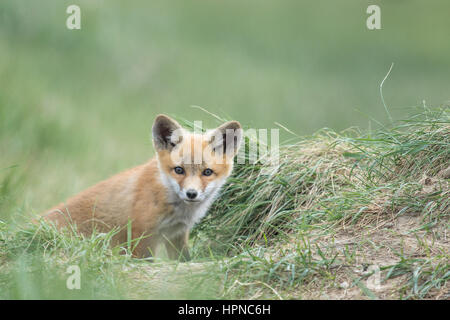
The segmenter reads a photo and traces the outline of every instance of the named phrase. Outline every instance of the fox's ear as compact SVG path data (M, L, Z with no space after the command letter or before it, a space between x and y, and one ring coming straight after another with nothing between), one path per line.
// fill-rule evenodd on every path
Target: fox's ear
M242 137L242 128L239 122L235 121L230 121L225 123L210 133L211 137L210 139L210 143L214 151L220 153L225 154L228 156L232 156L236 155L239 149L241 143Z
M156 118L152 127L152 133L154 145L157 150L172 149L177 144L182 141L182 127L176 121L165 115L158 115Z

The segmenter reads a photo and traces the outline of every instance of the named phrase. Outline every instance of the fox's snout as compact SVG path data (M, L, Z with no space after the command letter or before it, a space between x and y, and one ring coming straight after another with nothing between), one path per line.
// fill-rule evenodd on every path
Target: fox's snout
M177 183L179 188L178 189L178 195L181 200L189 202L201 202L209 197L214 188L212 188L216 181L205 181L202 177L193 175L194 176L180 177L169 177L172 181L172 183Z
M193 200L197 197L198 193L196 190L192 189L188 189L186 192L186 196L191 200Z

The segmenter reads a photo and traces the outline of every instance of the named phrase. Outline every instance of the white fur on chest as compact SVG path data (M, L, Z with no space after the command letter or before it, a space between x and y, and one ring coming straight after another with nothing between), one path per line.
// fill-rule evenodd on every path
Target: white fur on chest
M177 195L179 188L178 184L169 177L162 173L161 174L161 181L167 192L168 202L173 205L173 211L168 213L160 222L158 229L158 232L168 238L172 238L188 231L205 216L209 208L218 195L220 189L226 180L224 179L212 182L207 186L204 192L205 194L205 199L200 202L187 202L180 199Z
M174 210L161 220L159 226L158 231L165 236L170 238L178 235L184 233L189 230L206 215L212 201L206 201L198 204L196 203L186 203L182 201L174 205Z

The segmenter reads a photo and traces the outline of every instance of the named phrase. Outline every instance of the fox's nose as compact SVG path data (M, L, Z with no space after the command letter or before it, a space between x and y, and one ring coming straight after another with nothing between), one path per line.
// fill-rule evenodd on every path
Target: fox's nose
M197 191L193 189L190 189L186 191L186 196L190 199L195 199L197 196Z

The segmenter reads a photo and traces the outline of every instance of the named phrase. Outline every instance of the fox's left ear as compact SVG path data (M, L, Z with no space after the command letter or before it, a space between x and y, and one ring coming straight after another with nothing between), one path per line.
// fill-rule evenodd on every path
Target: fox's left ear
M239 149L242 139L243 130L239 122L235 121L229 121L214 130L210 134L210 143L214 151L225 154L228 156L232 156L236 155Z
M156 118L152 128L152 132L153 140L155 148L159 151L165 149L170 150L182 141L182 127L176 121L165 115L158 115Z

